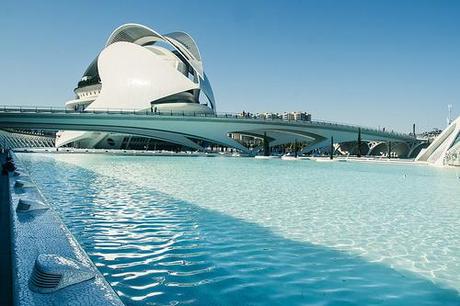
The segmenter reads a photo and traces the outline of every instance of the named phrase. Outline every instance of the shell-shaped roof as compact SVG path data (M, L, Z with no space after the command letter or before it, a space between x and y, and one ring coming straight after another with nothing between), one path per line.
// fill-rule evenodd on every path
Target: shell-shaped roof
M177 41L187 48L188 51L194 56L196 60L201 61L201 58L199 50L195 42L191 36L187 33L183 32L171 32L173 33L166 34L163 36L173 39Z
M105 46L106 48L115 43L120 42L127 42L143 46L153 45L158 42L165 43L171 47L176 55L195 71L200 83L200 88L207 97L211 105L211 109L215 109L215 104L214 95L208 79L204 72L203 68L202 59L197 45L191 36L187 33L178 31L163 35L150 28L143 25L133 23L129 23L121 26L114 30L109 37ZM78 86L85 86L100 80L98 68L98 57L89 66Z
M112 32L108 39L106 43L106 47L113 43L121 41L129 42L134 43L140 45L144 45L156 41L160 40L164 40L163 36L152 29L142 25L138 24L131 24L125 24L119 27Z
M116 42L120 42L121 41L133 43L143 46L150 44L154 44L159 41L165 42L173 48L196 70L199 75L203 78L203 67L198 47L191 36L184 32L174 32L164 35L160 34L152 29L139 24L133 24L126 24L119 27L113 31L106 43L106 47Z

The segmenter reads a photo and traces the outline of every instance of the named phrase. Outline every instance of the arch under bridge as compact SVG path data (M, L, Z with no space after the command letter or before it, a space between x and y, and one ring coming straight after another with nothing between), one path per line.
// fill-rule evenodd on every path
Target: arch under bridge
M334 153L342 155L357 155L358 151L363 156L380 156L387 155L390 150L395 157L411 158L415 158L419 154L421 150L429 145L427 141L405 142L402 141L398 142L392 142L391 144L387 141L362 141L359 151L357 141L353 141L349 142L345 142L336 144L334 148Z
M205 150L200 144L202 141L237 149L248 154L250 149L228 136L235 133L268 139L270 147L296 142L301 142L305 143L304 151L309 151L330 145L331 136L336 144L356 141L360 129L362 141L377 146L391 142L394 146L402 146L408 149L404 152L413 150L420 142L410 135L344 124L321 121L291 121L279 119L259 119L233 114L160 113L118 110L94 110L90 112L81 112L71 111L61 108L27 107L0 107L0 128L85 131L94 131L130 134L153 138L198 150Z

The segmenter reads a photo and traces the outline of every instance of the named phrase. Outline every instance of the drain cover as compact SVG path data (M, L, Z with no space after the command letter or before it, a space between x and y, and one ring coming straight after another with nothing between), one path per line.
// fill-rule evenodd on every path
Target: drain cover
M18 204L16 210L16 212L21 213L26 213L34 211L40 211L49 209L48 205L47 207L43 202L33 200L25 199L19 199Z
M95 277L95 273L87 267L79 262L72 259L56 255L57 254L40 254L36 259L29 284L31 290L40 293L51 293L66 287L89 280Z
M19 179L15 181L14 188L26 188L33 187L32 183L28 182L29 181L19 180Z

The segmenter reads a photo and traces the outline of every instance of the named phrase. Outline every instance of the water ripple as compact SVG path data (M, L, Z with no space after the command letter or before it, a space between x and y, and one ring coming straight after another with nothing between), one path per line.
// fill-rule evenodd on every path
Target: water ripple
M458 244L445 242L458 241L459 231L451 224L456 224L459 212L442 197L442 205L452 208L449 216L433 208L413 206L402 194L374 189L366 191L366 202L357 194L352 196L346 191L359 182L342 181L342 189L333 184L323 184L321 189L309 187L305 190L306 169L289 168L289 176L285 172L286 163L278 162L261 164L253 161L214 159L170 162L165 169L166 159L135 159L106 156L86 164L88 156L71 156L21 155L45 195L60 213L66 224L125 303L129 305L306 305L380 304L399 305L460 305L458 280L460 251ZM308 168L319 182L332 179L326 169ZM238 174L237 178L228 173L225 184L216 184L230 165ZM274 193L265 187L290 180ZM395 177L384 169L377 178ZM388 197L410 206L389 204ZM372 174L368 168L358 168L364 176ZM452 290L431 280L451 285ZM391 205L391 214L381 206ZM182 195L187 201L179 200L177 195ZM434 225L430 220L444 221Z

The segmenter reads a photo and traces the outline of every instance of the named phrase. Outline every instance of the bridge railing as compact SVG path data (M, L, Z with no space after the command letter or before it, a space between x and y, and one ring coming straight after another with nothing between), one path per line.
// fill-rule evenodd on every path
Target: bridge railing
M365 127L357 125L317 119L313 120L301 120L285 119L281 117L269 116L271 117L261 117L251 113L233 113L229 112L219 113L206 113L188 112L184 111L180 112L166 111L154 111L151 109L145 109L141 110L137 109L108 108L102 109L78 110L70 109L63 107L29 106L0 106L0 112L6 113L10 112L17 113L52 113L81 114L112 114L155 116L193 117L221 118L228 119L254 120L261 121L288 122L310 125L312 124L328 126L333 126L347 128L360 128L362 132L386 133L392 135L402 137L409 137L409 134L406 134L393 131L383 131L383 130L370 127Z

